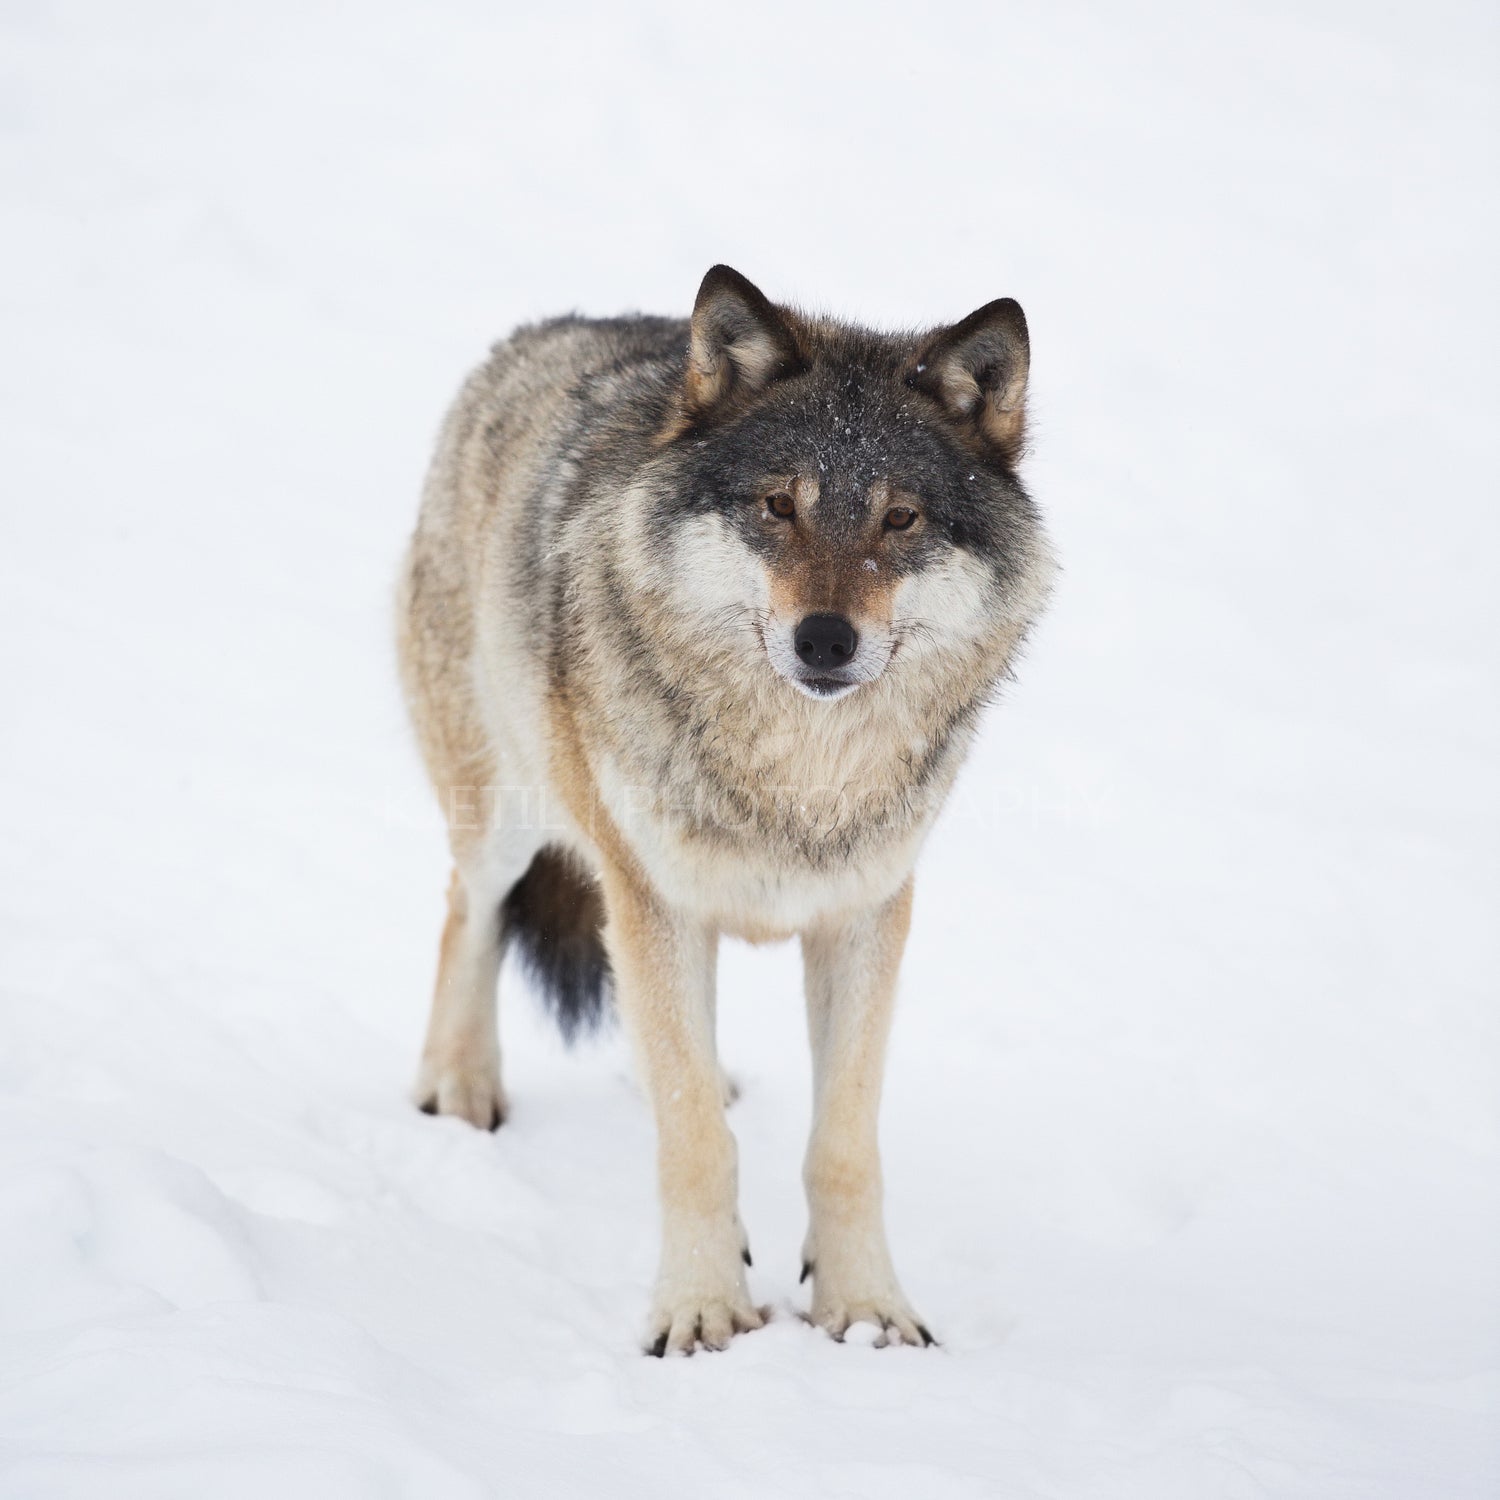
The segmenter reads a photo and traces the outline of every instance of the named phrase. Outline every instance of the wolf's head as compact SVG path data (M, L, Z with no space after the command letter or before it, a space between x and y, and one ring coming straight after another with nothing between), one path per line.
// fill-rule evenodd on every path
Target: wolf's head
M704 278L693 313L686 369L659 446L651 519L676 605L717 649L753 654L800 693L829 702L857 692L893 668L943 675L945 657L966 670L1014 644L1044 598L1051 566L1038 516L1015 472L1024 437L1029 341L1023 312L1010 298L991 302L955 325L918 335L886 335L803 315L773 304L738 272L718 265Z

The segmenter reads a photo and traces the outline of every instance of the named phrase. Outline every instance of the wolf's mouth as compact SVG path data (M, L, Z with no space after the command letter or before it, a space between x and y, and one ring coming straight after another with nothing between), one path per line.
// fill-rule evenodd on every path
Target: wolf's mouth
M859 681L844 677L827 675L805 676L799 674L791 679L795 686L810 696L826 700L830 700L847 695L860 685Z

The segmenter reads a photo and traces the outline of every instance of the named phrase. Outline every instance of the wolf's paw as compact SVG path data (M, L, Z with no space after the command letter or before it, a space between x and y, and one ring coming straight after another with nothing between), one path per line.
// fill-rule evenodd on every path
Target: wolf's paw
M501 1085L497 1063L471 1064L440 1064L424 1060L411 1098L425 1114L456 1116L481 1129L492 1131L498 1129L508 1114L508 1101Z
M850 1327L860 1322L877 1328L876 1348L899 1344L927 1347L938 1343L900 1291L892 1275L841 1276L832 1268L822 1270L815 1257L804 1259L801 1280L814 1279L814 1296L807 1319L841 1343Z
M724 1296L687 1296L673 1300L659 1294L653 1307L646 1346L647 1353L658 1358L671 1353L691 1354L698 1346L710 1351L725 1350L734 1334L760 1329L770 1318L769 1308L756 1308L743 1290Z
M898 1295L891 1297L860 1297L845 1299L815 1297L808 1321L821 1328L837 1341L842 1342L851 1326L862 1323L871 1325L878 1330L875 1347L904 1344L922 1347L935 1345L937 1341L905 1300Z

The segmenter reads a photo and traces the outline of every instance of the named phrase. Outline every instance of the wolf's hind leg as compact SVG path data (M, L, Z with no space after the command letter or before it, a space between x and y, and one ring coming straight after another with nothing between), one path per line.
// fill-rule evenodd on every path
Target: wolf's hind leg
M500 902L526 866L509 859L466 872L455 867L448 891L448 914L442 934L437 975L426 1040L412 1097L424 1112L457 1116L482 1129L493 1130L503 1122L509 1106L501 1083L496 990L502 953Z
M909 883L881 908L808 931L803 937L808 1017L814 1064L814 1125L803 1170L811 1220L803 1254L805 1274L814 1278L811 1320L839 1339L853 1322L870 1322L881 1330L880 1341L925 1344L934 1342L901 1292L890 1258L884 1229L877 1124L886 1044L894 1002L897 974L910 919L911 887Z

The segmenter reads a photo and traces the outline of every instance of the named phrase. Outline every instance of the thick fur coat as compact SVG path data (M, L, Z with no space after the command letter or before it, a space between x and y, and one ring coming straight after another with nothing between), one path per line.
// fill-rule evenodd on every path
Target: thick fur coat
M1018 477L1030 350L1020 307L1002 299L954 326L918 335L883 335L776 307L738 273L716 266L704 280L691 320L564 318L516 332L467 382L442 431L403 579L398 620L403 681L425 759L448 821L455 865L418 1103L490 1128L504 1118L494 989L504 945L517 941L568 1030L591 1018L611 991L633 1042L658 1125L664 1247L646 1342L656 1352L718 1346L764 1319L746 1293L735 1162L712 1035L717 936L802 939L817 1086L807 1168L812 1318L835 1334L862 1317L902 1342L930 1339L900 1291L885 1247L875 1126L884 1049L918 850L951 785L984 707L1045 600L1052 567L1039 516Z

